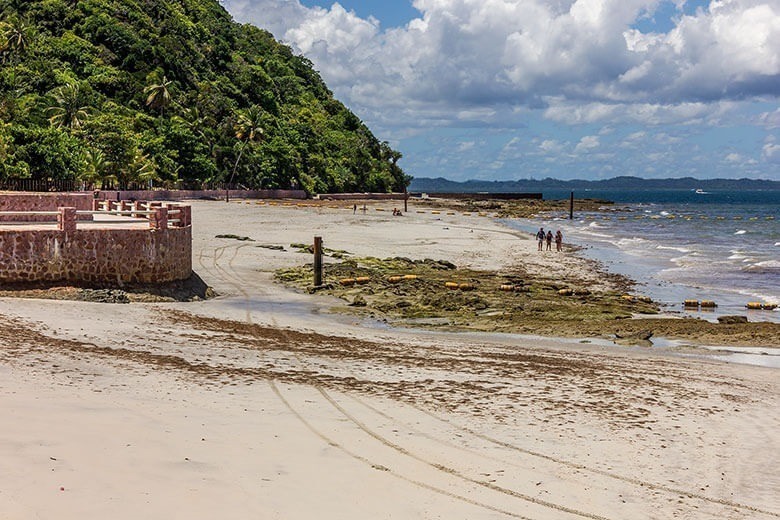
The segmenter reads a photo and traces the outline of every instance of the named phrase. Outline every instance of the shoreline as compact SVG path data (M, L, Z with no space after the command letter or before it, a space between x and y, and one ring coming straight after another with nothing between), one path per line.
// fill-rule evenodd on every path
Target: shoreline
M362 258L395 256L448 258L460 268L503 273L526 254L517 244L535 246L488 220L426 214L394 218L385 210L354 217L350 210L195 202L194 269L219 296L201 301L121 305L90 302L0 298L0 412L5 424L0 444L0 517L21 520L56 517L66 520L171 516L201 519L289 518L295 520L362 520L366 518L572 519L723 518L742 520L780 516L774 453L780 450L780 385L776 369L673 355L655 349L493 333L365 328L360 318L330 311L342 301L333 296L289 290L272 280L277 269L294 268L312 257L288 247L323 235L326 247ZM229 234L251 237L255 242L215 237Z
M440 258L465 269L461 278L488 286L486 291L494 293L499 285L520 280L531 289L531 302L504 294L507 305L527 305L531 312L507 312L491 293L471 309L462 301L463 315L455 316L434 305L424 305L418 309L408 301L400 301L396 296L415 298L415 291L388 287L382 280L394 274L430 277L431 273L417 270L414 265L393 267L391 259L397 256L390 251L384 251L388 256L383 269L349 269L366 266L365 258L348 246L326 264L326 272L340 261L346 268L332 269L329 286L320 291L344 301L340 311L367 315L398 326L442 327L457 330L499 331L536 334L554 337L599 337L618 340L622 343L646 344L645 339L653 337L682 340L698 344L780 347L780 323L753 321L743 324L718 324L718 312L709 316L703 311L694 315L667 309L651 309L642 295L640 281L610 271L603 263L579 253L583 247L566 243L564 254L553 251L536 252L535 241L527 234L500 221L489 221L478 217L503 216L556 208L563 202L554 200L546 206L542 201L512 202L509 208L503 207L504 201L476 201L426 200L410 211L416 227L426 217L442 227L445 234L454 230L471 233L485 222L481 232L503 235L517 241L510 247L497 247L493 253L473 250L485 247L479 238L464 250L444 249L449 254ZM289 269L278 276L288 285L302 291L310 291L311 272L296 266L298 272ZM359 306L352 301L361 291L355 287L339 287L339 279L371 276L370 296L361 297ZM585 289L586 296L568 306L548 291ZM369 208L379 212L389 211L392 205L371 201ZM430 301L431 291L448 292L425 283L421 289ZM413 255L406 250L400 253L417 264L426 257ZM378 255L372 254L370 265L375 268ZM394 303L404 306L402 311L391 308ZM453 303L441 297L444 308ZM588 311L580 311L585 304L593 307ZM497 213L474 211L490 208ZM497 278L499 283L487 283L491 277ZM585 201L601 206L604 201ZM493 263L481 261L492 256ZM440 285L447 278L437 277ZM368 311L361 300L368 300ZM651 310L658 315L654 317L647 315ZM406 216L398 219L402 225ZM561 311L569 315L562 319ZM426 313L432 320L425 321Z
M240 248L254 249L276 282L295 290L338 298L332 302L321 301L317 295L311 296L311 304L400 327L457 331L507 332L565 338L599 338L612 340L617 344L650 346L654 337L661 341L676 340L696 345L763 347L780 347L780 323L753 321L746 323L717 323L722 313L685 313L659 307L641 293L642 281L612 271L579 244L564 243L564 252L536 251L534 237L500 218L522 215L548 224L543 215L569 201L513 201L429 199L415 200L410 211L402 217L390 216L401 201L261 201L239 199L221 208L221 201L199 202L203 208L258 211L271 215L271 222L299 229L289 240L284 228L260 238L244 226L220 233L208 232L194 241L214 241L228 248L233 241ZM114 303L180 301L197 301L215 296L195 269L192 279L159 287L143 286L82 288L57 283L36 287L4 287L0 296L36 297ZM315 291L311 286L311 237L318 232L325 236L325 286ZM603 206L605 201L588 199L576 201L576 207L593 210ZM443 289L445 283L454 282L471 286L468 293ZM340 281L354 278L371 279L364 285L341 286ZM417 279L392 285L386 282L395 274ZM218 295L236 294L234 287L216 289ZM312 227L310 237L301 236L298 231ZM289 296L277 293L282 302Z

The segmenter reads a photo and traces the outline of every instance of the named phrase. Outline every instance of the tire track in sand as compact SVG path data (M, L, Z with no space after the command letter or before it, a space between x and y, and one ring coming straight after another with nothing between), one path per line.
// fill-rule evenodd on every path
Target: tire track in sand
M465 426L456 424L429 411L412 405L417 410L437 420L459 429L487 442L501 447L576 470L589 472L633 485L667 493L685 496L692 499L776 518L780 518L780 514L742 503L708 496L690 491L642 480L574 462L517 446L481 433ZM323 387L313 385L336 409L367 434L398 452L445 472L470 482L511 496L587 518L604 518L599 516L571 509L508 489L460 474L455 470L418 457L401 446L396 445L352 416L331 397ZM230 246L224 246L216 249L212 265L223 275L222 279L237 289L244 297L247 302L246 321L252 323L250 311L248 305L249 295L243 285L244 281L233 272L233 261L241 248L247 246L243 244L238 246L233 246L233 254L228 263L231 273L218 263L223 254ZM305 364L298 354L294 355ZM372 408L376 412L383 414L379 410ZM385 415L390 421L394 419ZM232 282L226 278L232 278ZM438 442L441 440L431 439Z
M272 391L287 409L311 432L330 446L338 449L352 458L361 462L375 469L385 471L395 477L426 490L430 491L491 511L522 520L535 520L510 511L495 507L443 489L407 477L385 466L373 462L369 459L354 452L333 440L316 428L284 397L273 379L268 379L269 385ZM229 245L214 249L213 267L223 275L221 279L231 285L243 295L245 301L246 321L252 325L251 311L249 304L249 294L242 284L243 280L233 272L233 261L242 245L234 248L234 253L228 264L230 271L220 266L218 262ZM295 356L301 363L305 363L296 352ZM323 392L323 390L315 386L318 391Z

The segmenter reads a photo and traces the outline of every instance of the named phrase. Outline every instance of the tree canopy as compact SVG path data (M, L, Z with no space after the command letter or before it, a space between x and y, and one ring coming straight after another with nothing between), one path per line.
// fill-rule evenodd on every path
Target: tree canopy
M377 139L358 117L335 98L307 58L296 55L264 29L236 23L216 0L0 0L0 179L23 178L130 183L150 182L191 187L232 180L249 188L303 188L311 193L350 191L402 191L410 180L397 164L401 154Z

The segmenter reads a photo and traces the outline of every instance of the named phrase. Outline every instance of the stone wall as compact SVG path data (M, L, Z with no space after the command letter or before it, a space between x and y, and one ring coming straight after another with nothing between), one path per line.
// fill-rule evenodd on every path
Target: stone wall
M319 194L318 197L321 200L398 200L403 200L406 198L406 194L402 193L334 193L332 194Z
M155 283L186 279L192 273L192 244L191 226L159 229L77 229L72 231L50 230L0 230L0 282L63 282L93 284Z
M172 201L200 199L206 198L213 199L225 199L225 190L160 190L126 191L106 190L97 192L99 200L141 200L152 201L167 200ZM307 199L307 193L302 190L230 190L229 198L270 199Z
M92 209L93 192L77 193L44 193L22 192L0 192L0 212L5 211L55 211L60 207L73 207L81 211L88 211ZM27 216L5 215L0 215L0 222L19 222L23 221L36 222L57 221L57 215L31 215ZM91 219L90 216L85 215L78 218L85 220Z

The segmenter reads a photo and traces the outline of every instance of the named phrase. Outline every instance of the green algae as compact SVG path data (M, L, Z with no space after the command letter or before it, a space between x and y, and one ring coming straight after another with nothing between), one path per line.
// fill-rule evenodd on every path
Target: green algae
M530 281L524 273L500 273L459 268L447 260L361 257L324 265L325 284L315 291L342 299L346 304L339 311L383 319L393 324L465 330L520 332L544 332L554 323L554 331L565 327L566 323L624 320L636 314L650 314L658 312L658 306L647 298L629 297L619 292L595 292L558 280L536 279ZM313 266L306 265L278 270L275 274L277 281L297 289L312 292ZM571 295L560 295L561 289L571 289ZM354 281L359 278L368 280L360 284ZM558 335L568 335L564 329Z

